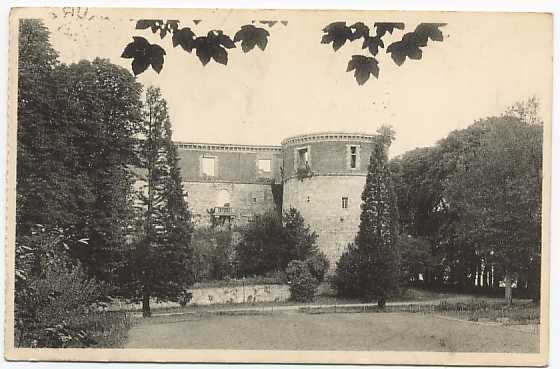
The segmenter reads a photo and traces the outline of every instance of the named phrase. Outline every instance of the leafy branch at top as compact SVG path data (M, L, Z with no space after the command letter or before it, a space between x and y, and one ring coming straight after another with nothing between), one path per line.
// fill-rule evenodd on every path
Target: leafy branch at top
M256 47L264 51L268 43L269 32L262 28L251 25L244 25L235 34L233 39L221 30L211 30L204 36L198 36L188 27L179 28L179 21L175 20L147 19L142 19L137 21L135 28L141 30L150 29L154 34L159 33L161 39L165 38L168 34L172 34L172 43L173 47L181 46L182 49L189 53L196 49L196 55L204 66L211 60L224 65L228 64L228 49L236 48L236 43L241 43L241 48L245 54ZM132 69L135 75L142 73L150 66L158 73L162 70L166 53L162 47L156 44L150 44L144 37L134 36L133 41L126 46L121 57L132 59Z
M334 51L339 50L347 41L351 42L363 38L362 49L367 49L371 56L361 55L353 55L348 63L347 72L354 71L355 78L359 85L363 85L372 75L377 79L379 75L379 69L377 57L379 50L385 48L383 38L387 33L392 34L395 29L404 30L404 23L386 22L374 22L374 32L361 21L349 26L344 22L334 22L324 28L321 43L326 44L332 43ZM443 41L443 34L440 29L446 23L420 23L414 31L404 34L401 40L393 42L386 48L386 52L391 54L392 59L399 67L405 62L406 58L418 60L422 58L422 52L421 47L427 46L428 40L435 41Z

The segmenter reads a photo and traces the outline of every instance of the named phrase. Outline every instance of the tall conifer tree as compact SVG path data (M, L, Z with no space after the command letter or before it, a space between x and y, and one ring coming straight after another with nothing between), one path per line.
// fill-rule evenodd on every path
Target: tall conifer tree
M387 297L398 289L399 272L399 257L396 249L397 231L397 224L398 220L396 202L387 156L387 150L393 138L393 131L385 127L380 130L379 142L375 146L370 160L366 182L362 196L362 201L359 231L356 239L357 251L359 255L359 284L362 296L369 300L377 298L379 306L384 306Z
M191 242L192 226L187 204L184 197L176 149L172 142L171 125L166 102L157 88L148 88L146 96L144 137L140 141L139 149L141 168L145 174L144 179L145 186L140 197L141 203L140 234L135 245L133 269L137 292L142 301L144 316L150 316L150 298L173 301L177 300L184 289L189 287L193 281L191 262Z

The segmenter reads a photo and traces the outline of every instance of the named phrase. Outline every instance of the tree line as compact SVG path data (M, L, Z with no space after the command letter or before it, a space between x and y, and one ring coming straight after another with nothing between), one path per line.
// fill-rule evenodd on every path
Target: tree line
M484 288L494 290L504 286L505 302L511 303L513 285L537 301L540 295L543 123L537 114L538 102L534 97L509 107L502 115L479 120L465 129L453 131L434 146L412 150L391 160L387 158L386 149L394 137L390 130L380 131L380 140L371 156L366 183L362 196L360 227L355 242L351 244L338 262L333 281L340 295L370 300L376 298L382 306L386 297L399 292L399 287L414 284L432 288L471 291Z
M87 333L76 328L72 321L90 308L92 304L115 296L143 302L144 316L150 315L149 299L177 300L183 291L192 284L190 235L192 226L177 164L177 152L171 140L171 125L165 101L157 88L149 88L143 94L143 88L128 71L103 59L67 64L59 62L57 53L50 44L48 29L38 20L21 20L19 27L16 237L15 327L19 345L58 346L66 340L87 341Z
M511 300L511 285L515 280L517 287L527 289L535 299L540 293L541 219L542 203L542 164L543 124L537 114L538 100L531 98L508 108L503 115L479 120L467 128L455 131L432 147L413 150L391 161L396 191L398 195L399 221L405 234L420 239L426 245L422 268L425 283L440 286L446 285L462 289L481 287L496 288L501 280L506 289L507 299Z

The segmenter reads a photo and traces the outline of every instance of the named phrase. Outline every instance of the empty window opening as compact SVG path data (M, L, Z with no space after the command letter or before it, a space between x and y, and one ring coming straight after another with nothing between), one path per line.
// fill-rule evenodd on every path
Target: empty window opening
M309 160L308 149L306 148L300 148L302 149L298 149L298 167L305 167L309 165Z
M348 207L348 197L342 197L342 207L343 209L347 209Z
M351 146L350 149L350 168L355 169L357 165L357 147L355 146Z
M201 161L202 170L202 174L208 176L215 176L215 158L203 157Z
M259 159L258 162L258 170L262 172L270 172L271 170L271 160L269 159Z

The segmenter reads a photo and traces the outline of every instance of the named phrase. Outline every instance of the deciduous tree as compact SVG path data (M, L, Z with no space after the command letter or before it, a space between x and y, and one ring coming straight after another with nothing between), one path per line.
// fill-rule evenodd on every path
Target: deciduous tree
M458 228L457 236L461 242L474 245L475 252L489 262L493 263L498 271L503 277L506 289L505 296L507 302L511 304L511 285L514 278L527 277L530 263L540 258L541 232L542 150L542 126L528 124L514 117L504 116L481 121L475 124L484 132L477 145L471 147L469 152L458 162L456 169L446 185L446 196L449 200L450 207L461 216L457 218Z

